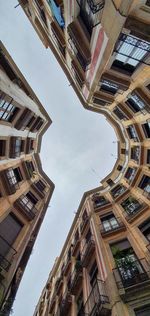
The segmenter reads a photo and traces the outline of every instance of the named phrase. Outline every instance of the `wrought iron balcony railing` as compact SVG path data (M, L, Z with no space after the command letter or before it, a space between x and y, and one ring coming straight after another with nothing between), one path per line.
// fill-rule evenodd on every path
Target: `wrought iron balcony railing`
M91 316L102 315L110 315L110 308L109 299L107 295L106 296L105 284L104 282L98 279L97 279L94 285L86 302L84 306L84 307L81 308L78 315L83 316L87 316L85 315Z
M88 264L89 260L90 257L93 252L94 252L95 248L95 241L93 236L92 235L88 241L86 241L81 254L81 261L83 266L86 266Z
M121 230L125 230L126 228L124 224L120 219L119 217L115 218L116 221L113 223L112 224L110 220L108 224L107 227L104 223L100 224L100 231L102 235L107 235L113 232L116 232Z
M142 211L146 209L147 207L147 205L140 200L138 200L137 203L132 203L126 207L124 212L123 213L125 217L128 221L132 220L134 217Z
M118 262L118 267L113 270L114 276L119 290L120 289L124 288L125 289L132 286L138 286L138 284L142 283L148 280L150 280L150 274L146 260L144 258L142 259L137 260L132 258L130 258L124 257L126 258L119 259Z
M83 269L81 261L78 260L75 265L75 268L71 276L70 289L70 290L73 295L75 295L77 290L78 290L80 282L81 282L82 278L82 273Z
M84 71L85 71L89 63L89 62L86 61L75 45L75 44L71 38L68 39L69 46L73 55L76 56L77 59L79 63L83 70Z
M105 1L104 0L100 0L99 3L96 4L94 0L87 0L87 2L86 0L87 4L92 12L94 14L103 9L105 4ZM79 4L80 5L82 4L83 0L77 0L77 1Z
M1 235L0 237L0 269L7 271L8 271L12 263L13 259L13 258L17 252L16 251Z

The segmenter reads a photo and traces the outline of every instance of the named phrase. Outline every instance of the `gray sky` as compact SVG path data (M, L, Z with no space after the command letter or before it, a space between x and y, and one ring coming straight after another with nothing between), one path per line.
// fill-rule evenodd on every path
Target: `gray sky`
M49 114L53 122L43 139L41 154L42 164L44 170L55 184L55 190L50 203L51 207L48 210L26 270L23 277L16 299L14 306L14 316L32 316L36 304L47 279L50 270L54 262L55 257L59 255L74 216L74 212L77 208L84 192L99 185L100 180L104 178L113 168L115 161L115 157L111 156L112 152L116 157L116 144L113 143L116 139L114 131L103 116L83 109L71 86L69 84L63 72L49 49L46 50L20 7L13 9L18 0L0 0L0 10L1 14L0 23L0 37L10 54L21 71Z

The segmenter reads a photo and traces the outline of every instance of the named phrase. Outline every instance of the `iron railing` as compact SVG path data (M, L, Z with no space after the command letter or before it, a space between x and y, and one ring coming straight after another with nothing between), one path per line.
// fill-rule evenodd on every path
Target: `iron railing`
M117 217L115 218L116 222L113 224L112 224L110 219L109 223L109 226L107 227L103 224L105 223L100 224L100 231L102 235L107 234L110 232L114 232L119 230L121 229L125 229L125 225L124 224L120 219L121 218Z
M138 63L143 63L147 65L150 65L150 61L146 61L147 57L149 60L150 54L150 43L147 42L131 35L126 35L128 34L121 33L119 37L119 39L117 43L114 51L119 54L129 59L133 60Z
M100 23L101 19L101 14L103 7L104 9L105 2L104 0L100 0L99 3L95 4L94 1L95 0L89 0L85 1L81 0L76 0L80 8L80 15L90 35L92 33L92 29Z
M81 257L81 262L85 262L84 261L87 255L89 250L91 247L94 248L95 248L95 241L93 236L92 235L88 241L85 241L85 244L82 250Z
M128 189L122 185L117 185L116 187L111 190L111 194L113 198L117 198L117 197L122 195L122 194Z
M75 267L73 272L71 276L70 288L73 289L73 287L74 287L79 276L80 275L82 274L83 269L81 261L77 260L79 261L76 261Z
M40 16L42 20L46 26L47 28L47 23L45 13L43 9L41 7L38 1L39 0L34 0L34 2L38 11Z
M123 213L126 219L129 220L131 219L142 210L144 209L146 205L143 203L139 203L137 200L137 203L133 204L135 203L131 203L132 205L132 207L129 206L131 205L127 205L126 208L124 206L125 211ZM135 206L135 207L133 206L134 204Z
M15 257L16 251L1 235L0 237L0 269L4 270L8 272L9 269L12 263L13 259L14 255Z
M109 300L108 296L106 295L105 284L104 282L98 279L97 279L94 285L93 286L88 298L86 302L85 303L84 307L81 308L78 315L83 316L89 315L90 316L103 315L107 315L107 310L109 310L110 309ZM104 309L105 309L105 313L104 314ZM105 308L104 307L105 304ZM102 311L103 309L103 313Z
M126 258L119 259L117 265L118 267L114 269L113 270L114 275L115 279L118 289L127 288L135 285L136 286L141 283L150 279L149 271L147 263L145 259L145 258L137 260L129 257L124 257Z
M75 44L75 40L74 42L72 38L69 38L68 40L69 46L71 50L73 55L75 55L79 63L83 70L84 71L85 71L89 63L89 62L85 60L81 53L79 51Z
M93 14L97 14L96 13L104 8L105 2L104 0L100 0L99 3L95 4L95 1L93 0L88 0L86 1L88 5L90 10L91 10ZM77 2L79 5L80 6L82 5L83 1L84 0L77 0Z
M105 200L102 200L98 199L100 200L96 199L98 200L93 201L94 207L94 209L97 208L104 206L110 203L108 200L104 199Z

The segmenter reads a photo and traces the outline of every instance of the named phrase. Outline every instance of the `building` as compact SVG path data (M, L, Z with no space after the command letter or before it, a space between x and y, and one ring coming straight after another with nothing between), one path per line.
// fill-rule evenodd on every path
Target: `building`
M55 0L19 0L20 4L38 34L44 45L52 50L84 107L89 110L104 114L115 130L118 140L118 158L112 172L102 181L102 185L84 194L62 251L53 268L35 310L34 316L96 316L100 315L125 316L150 316L150 170L150 64L150 0L144 0L98 0L77 0L71 1Z
M0 43L0 316L9 315L18 287L35 242L36 238L44 217L54 188L54 184L43 171L39 155L42 140L42 136L51 124L51 120L38 99L13 61L1 42Z

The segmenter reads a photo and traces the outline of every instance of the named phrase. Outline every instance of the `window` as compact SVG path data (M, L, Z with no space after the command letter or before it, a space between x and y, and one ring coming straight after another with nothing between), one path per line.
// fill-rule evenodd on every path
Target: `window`
M12 104L11 101L9 102L4 99L5 98L0 98L0 120L9 121L7 122L12 122L14 117L17 113L19 109Z
M122 165L118 165L117 170L120 171L124 168L123 167Z
M123 155L127 154L127 152L125 148L121 148L121 154L125 154Z
M150 138L150 122L146 122L148 123L142 124L142 127L146 138Z
M7 271L10 264L13 259L13 255L15 254L15 250L13 249L12 248L12 244L13 245L15 241L23 226L23 225L12 212L0 223L0 267L2 266L3 268L3 259L9 252L10 256L10 262L5 261L5 263L4 267L5 267Z
M127 131L129 138L135 140L133 141L138 141L138 136L134 126L132 125L130 125L127 129Z
M124 209L127 214L130 215L131 215L138 212L141 208L142 206L136 199L131 196L129 197L121 203L121 205Z
M130 244L127 239L120 241L112 245L111 246L111 250L116 263L117 268L121 277L121 280L125 288L126 287L136 284L139 280L139 282L144 281L144 277L142 281L139 275L144 273L145 272L142 266L140 261L137 259L135 254Z
M148 193L150 193L150 177L146 175L143 175L143 176L138 186L143 190Z
M102 81L101 79L101 84L100 89L105 92L114 95L116 94L119 88L120 87L116 84L110 81L103 79Z
M36 187L42 192L45 190L46 186L40 179L39 181L35 183Z
M143 222L139 227L140 230L148 241L150 241L150 218Z
M113 179L109 179L106 181L110 187L111 186L115 183L111 180Z
M116 186L111 190L111 194L113 198L115 198L119 196L124 192L126 191L126 187L125 187L122 185L118 185Z
M38 200L30 191L25 195L23 195L20 199L21 204L23 204L23 206L24 206L26 210L32 210L38 201Z
M25 166L26 166L30 179L32 177L35 170L35 169L34 165L32 161L27 161L29 160L25 161Z
M22 181L23 179L21 172L19 167L14 169L12 168L8 168L10 169L6 170L7 176L9 183L11 186L17 184L17 183Z
M6 146L6 140L0 140L0 157L1 157L5 156Z
M96 207L100 207L104 205L108 204L108 202L105 198L105 197L97 195L95 195L94 197L93 195L93 199L92 197L94 204L95 209Z
M139 162L140 156L140 147L139 146L135 146L131 148L131 159L135 160L135 161Z
M126 103L131 109L134 113L141 111L146 107L146 105L143 101L137 94L133 93L132 93L130 97L126 102Z
M113 213L110 214L104 217L100 218L101 220L101 221L104 231L109 231L114 230L119 227L119 224Z
M90 280L91 287L93 287L96 282L98 274L98 269L96 261L95 260L89 272Z
M41 127L44 123L44 120L40 117L39 116L31 127L30 130L32 132L37 132Z
M147 152L147 164L150 164L150 149L148 149Z
M133 180L137 170L138 169L129 167L127 170L127 172L125 174L125 178L128 179L129 183L130 182Z
M149 56L150 47L149 43L131 35L127 35L122 33L120 36L114 51L115 51L116 55L114 56L116 57L114 62L113 63L112 68L116 70L120 70L120 71L125 73L128 75L132 75L137 66L142 62L145 62L145 58Z
M116 106L113 111L116 116L121 120L125 120L123 119L127 120L128 118L122 110L117 106Z

